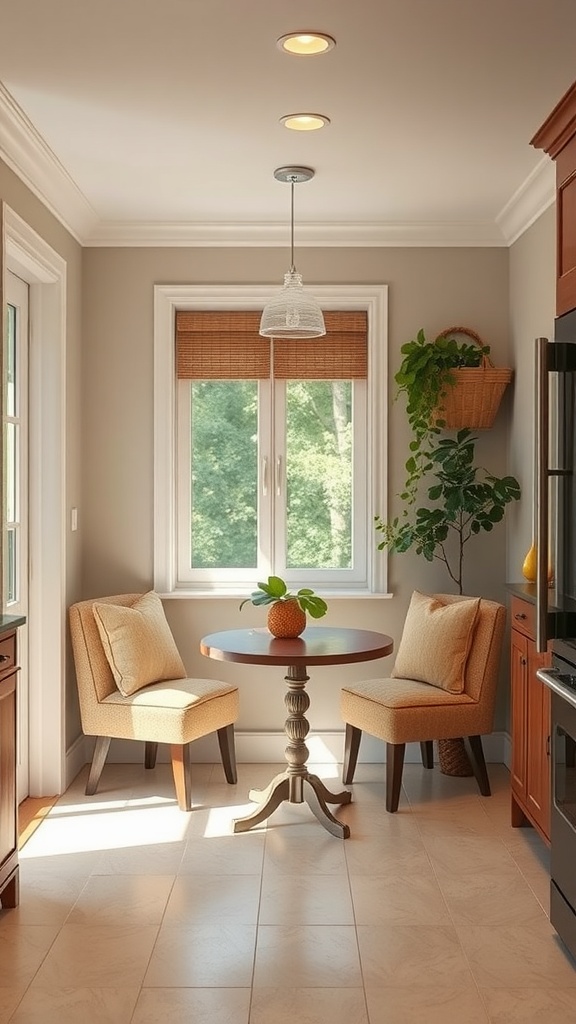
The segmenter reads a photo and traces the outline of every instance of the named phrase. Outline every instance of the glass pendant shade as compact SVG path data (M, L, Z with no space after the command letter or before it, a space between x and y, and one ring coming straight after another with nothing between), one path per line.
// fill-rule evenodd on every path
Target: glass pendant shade
M298 339L311 339L324 336L326 331L323 313L316 300L303 289L302 276L296 271L294 263L294 183L309 180L315 172L309 168L296 168L288 167L276 169L275 174L276 179L291 183L291 268L284 276L284 287L265 306L262 313L259 330L261 336L268 337Z
M301 274L292 269L284 275L284 288L268 302L263 311L261 319L259 333L265 337L310 339L324 336L326 332L323 314L315 299L306 293L303 288Z

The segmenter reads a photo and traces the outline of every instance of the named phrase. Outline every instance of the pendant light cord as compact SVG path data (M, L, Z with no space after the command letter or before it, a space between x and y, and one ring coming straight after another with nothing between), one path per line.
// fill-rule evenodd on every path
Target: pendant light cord
M290 180L291 186L291 267L290 269L292 274L295 273L294 254L294 195L295 177L291 176Z

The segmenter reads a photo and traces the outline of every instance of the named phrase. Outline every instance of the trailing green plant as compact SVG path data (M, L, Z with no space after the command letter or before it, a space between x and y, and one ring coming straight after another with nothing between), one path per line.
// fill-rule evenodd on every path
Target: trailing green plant
M288 591L285 581L277 576L269 576L267 582L257 582L258 589L240 603L240 610L247 603L251 603L256 606L264 605L295 600L303 611L308 613L312 618L317 619L323 617L327 611L327 603L310 588L301 588L295 593Z
M411 454L405 465L407 477L402 498L409 503L415 502L420 479L430 468L427 459L427 448L446 425L438 410L448 388L454 384L455 378L451 371L458 368L481 366L483 357L489 355L490 347L471 343L459 342L453 337L438 336L433 342L427 341L422 328L414 339L401 346L403 360L394 378L398 386L397 398L405 392L407 402L406 413L414 436L409 447Z
M435 558L443 562L459 593L463 594L463 570L465 546L471 537L483 531L490 532L497 523L501 521L507 504L520 498L521 492L519 482L512 475L498 478L482 468L474 465L476 438L468 428L457 432L456 438L443 438L434 446L422 452L424 470L432 474L434 481L427 489L428 504L415 508L405 508L403 515L386 524L379 515L375 517L376 529L384 535L378 550L386 548L393 552L402 553L414 546L417 553L431 563ZM456 537L455 555L450 552L450 537ZM409 505L415 504L410 496Z

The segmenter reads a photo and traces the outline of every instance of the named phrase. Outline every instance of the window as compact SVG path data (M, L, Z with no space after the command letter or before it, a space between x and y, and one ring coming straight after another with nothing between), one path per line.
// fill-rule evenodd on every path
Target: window
M26 585L28 569L27 516L27 398L28 376L28 309L29 301L27 284L17 276L9 273L6 280L10 298L7 304L7 324L5 350L5 374L6 380L4 420L6 463L5 482L5 521L6 533L4 579L6 605L12 614L26 609L27 603Z
M383 591L385 558L377 551L372 516L384 507L386 398L385 289L373 287L313 289L325 311L327 338L308 341L266 340L257 335L261 307L274 289L226 288L156 287L155 348L155 588L161 592L244 592L272 572L295 584L321 586L325 591Z

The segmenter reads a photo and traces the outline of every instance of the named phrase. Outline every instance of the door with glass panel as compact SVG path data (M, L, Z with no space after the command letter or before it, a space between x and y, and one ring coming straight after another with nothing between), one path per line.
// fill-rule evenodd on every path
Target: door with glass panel
M27 283L8 271L6 278L7 306L7 323L5 361L6 391L4 417L6 455L5 520L6 524L4 582L5 610L7 614L28 616L28 576L29 570L28 547L28 383L29 289ZM28 794L29 729L28 724L28 631L26 625L18 630L18 655L20 668L18 688L17 748L18 764L18 802L22 801Z

